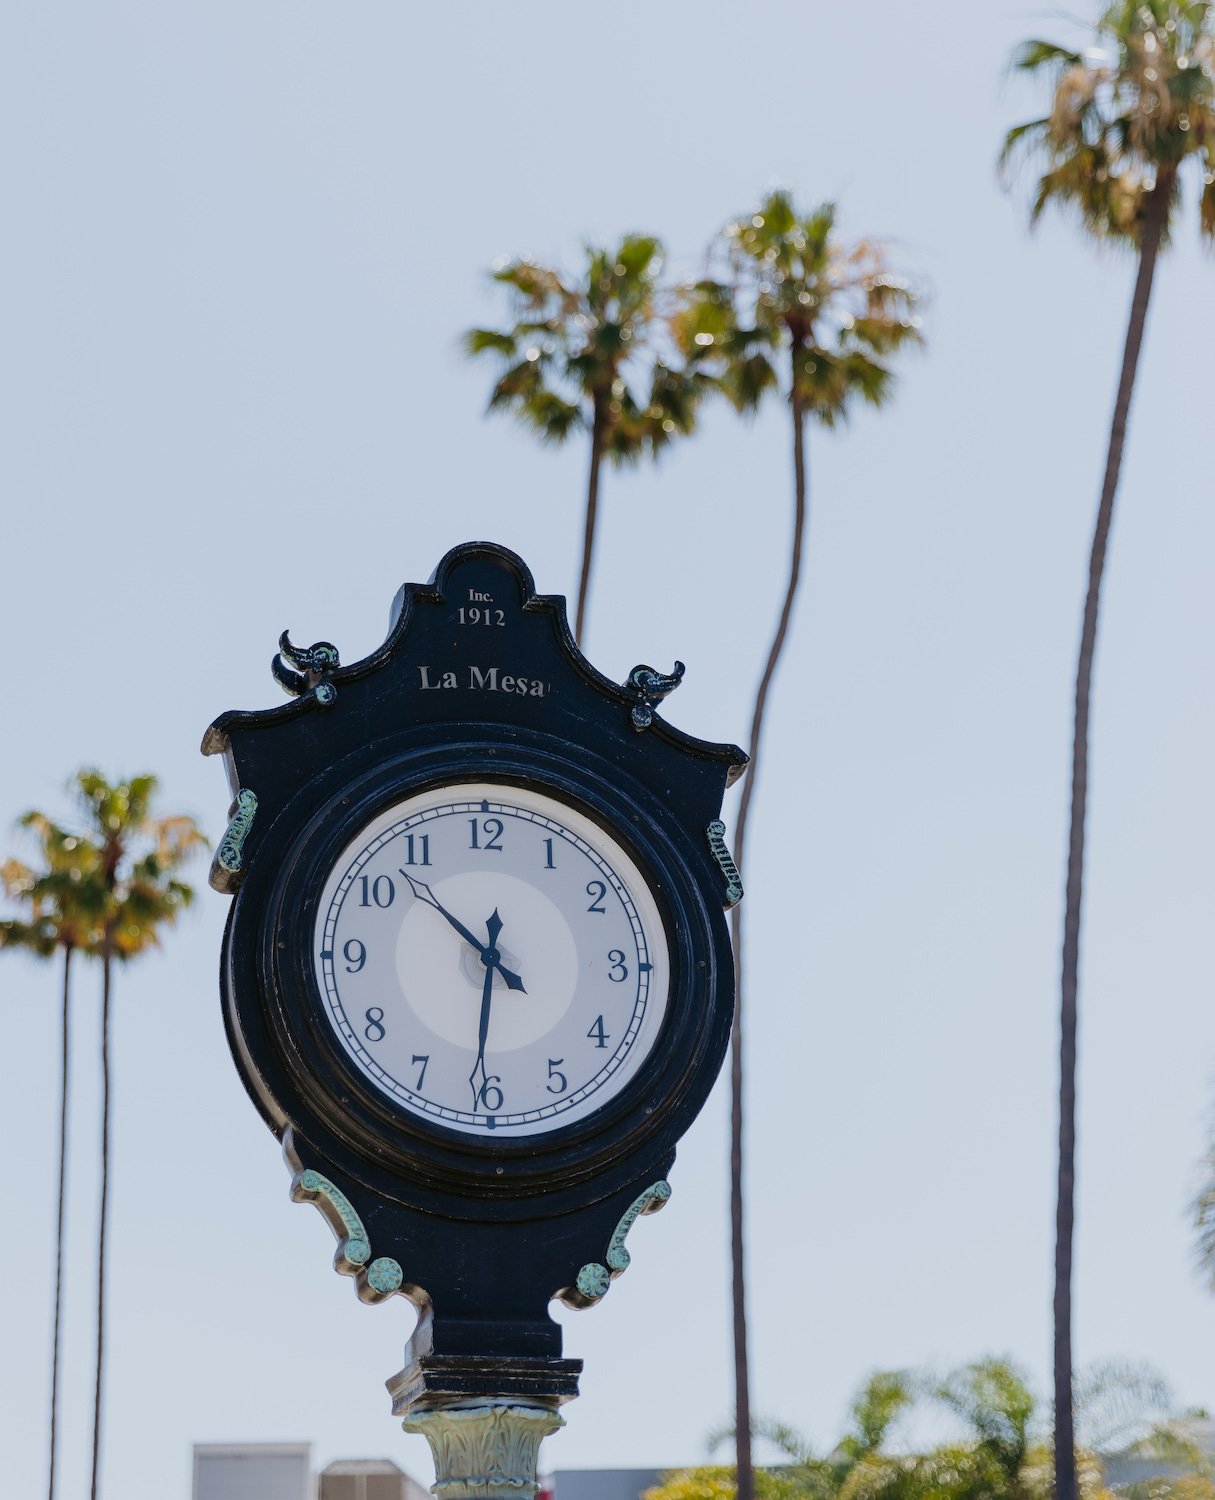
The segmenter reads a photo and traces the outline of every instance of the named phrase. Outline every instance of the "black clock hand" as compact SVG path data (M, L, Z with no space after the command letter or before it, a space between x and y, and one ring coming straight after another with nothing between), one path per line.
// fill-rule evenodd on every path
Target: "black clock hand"
M406 879L415 897L432 906L478 953L484 963L489 949L476 938L473 933L440 903L426 883L415 879L402 869L400 873ZM502 965L497 955L489 965L491 975L494 968L498 969L509 989L526 992L522 981L518 974Z
M488 1078L484 1062L484 1054L491 1008L494 964L487 964L484 982L480 1014L477 1058L469 1077L469 1081L474 1097L474 1113L481 1102Z
M482 961L486 968L479 1022L477 1059L468 1079L474 1095L474 1112L478 1102L483 1102L488 1077L484 1062L484 1055L488 1032L492 1000L493 977L495 969L502 970L497 945L503 923L496 908L486 922L489 945L482 950ZM480 1084L476 1081L480 1073Z

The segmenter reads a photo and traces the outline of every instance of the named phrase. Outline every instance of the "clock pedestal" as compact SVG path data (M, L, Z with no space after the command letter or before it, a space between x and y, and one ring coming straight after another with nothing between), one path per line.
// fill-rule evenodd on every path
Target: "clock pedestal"
M405 1349L406 1367L387 1383L394 1415L403 1417L404 1430L423 1434L430 1444L437 1476L432 1492L442 1500L532 1500L537 1488L537 1458L541 1440L565 1425L556 1408L577 1396L582 1360L564 1358L434 1353L432 1345L433 1320L425 1314Z
M404 1430L423 1434L430 1444L437 1477L431 1491L441 1500L532 1500L538 1487L537 1460L541 1441L564 1425L554 1401L545 1403L498 1398L418 1404L404 1420Z

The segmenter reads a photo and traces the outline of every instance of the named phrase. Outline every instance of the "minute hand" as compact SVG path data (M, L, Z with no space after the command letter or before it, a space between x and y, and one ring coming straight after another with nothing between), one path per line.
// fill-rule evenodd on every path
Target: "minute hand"
M416 898L432 906L483 958L489 950L473 933L438 901L430 887L424 882L417 880L402 869L400 872L409 884ZM524 991L523 982L519 975L504 966L496 957L489 967L500 972L510 990Z

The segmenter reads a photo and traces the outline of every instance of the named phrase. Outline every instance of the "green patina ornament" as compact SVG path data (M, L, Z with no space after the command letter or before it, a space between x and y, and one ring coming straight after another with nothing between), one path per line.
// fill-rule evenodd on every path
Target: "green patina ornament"
M726 881L726 898L724 904L727 909L737 905L744 893L740 873L724 841L725 825L722 821L714 819L707 827L707 837L711 853L719 866Z
M372 1303L384 1300L400 1290L403 1283L403 1269L397 1261L387 1256L372 1261L370 1239L360 1217L347 1197L326 1177L312 1168L296 1172L292 1180L290 1194L293 1201L315 1203L337 1236L339 1242L334 1258L334 1268L341 1274L355 1276L360 1299Z
M366 1276L368 1286L380 1297L387 1297L400 1290L403 1282L403 1269L397 1261L389 1257L382 1257L375 1260L367 1267Z
M631 1257L625 1246L626 1237L639 1216L657 1211L669 1200L672 1189L664 1179L652 1185L636 1198L620 1219L612 1235L605 1257L606 1265L591 1263L584 1265L579 1272L575 1284L578 1292L589 1301L597 1301L605 1295L613 1279L624 1272L630 1263Z
M606 1266L596 1263L589 1263L581 1268L576 1279L577 1289L583 1296L591 1300L597 1300L604 1296L611 1285L611 1274Z
M240 790L230 810L230 821L218 848L210 870L209 882L214 889L225 893L234 891L240 884L245 842L252 828L258 804L257 795L248 788Z

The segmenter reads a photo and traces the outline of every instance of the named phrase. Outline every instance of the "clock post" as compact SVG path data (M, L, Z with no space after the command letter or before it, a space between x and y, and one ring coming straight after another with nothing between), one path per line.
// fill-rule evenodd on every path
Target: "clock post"
M684 674L638 665L621 685L598 673L575 646L561 596L538 596L525 563L502 546L474 541L448 553L427 585L405 585L395 598L387 640L366 659L344 666L331 642L299 648L284 631L272 672L293 701L270 710L225 712L208 728L202 752L224 755L233 802L210 882L233 899L220 963L223 1016L233 1057L251 1099L283 1146L293 1201L315 1205L337 1238L334 1266L369 1304L405 1297L418 1313L401 1372L388 1382L394 1414L429 1440L443 1500L505 1500L534 1493L539 1442L563 1424L557 1408L577 1394L581 1360L566 1358L550 1303L594 1307L630 1262L625 1242L636 1219L666 1204L676 1144L704 1103L723 1061L733 1012L733 964L723 911L743 895L719 817L723 793L747 763L738 747L698 740L672 727L657 710Z

